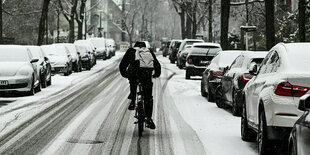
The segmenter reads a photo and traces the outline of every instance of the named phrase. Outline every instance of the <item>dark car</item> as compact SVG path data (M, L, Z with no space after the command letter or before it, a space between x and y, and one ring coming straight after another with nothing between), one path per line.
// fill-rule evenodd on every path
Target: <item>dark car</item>
M234 60L229 69L226 73L222 78L221 84L219 88L221 92L219 97L220 97L217 101L220 105L221 107L225 106L227 107L228 106L232 108L232 112L234 116L240 116L242 108L242 91L247 82L254 76L249 73L250 66L255 64L258 65L260 64L267 54L267 52L255 52L247 51L249 52L244 52Z
M181 44L181 40L173 40L171 43L170 47L169 59L172 64L174 64L177 59L177 53Z
M51 65L49 60L47 56L39 46L28 46L31 52L34 57L35 58L39 60L37 63L38 71L40 79L40 81L42 88L46 88L46 87L51 85L51 79L52 81L51 74Z
M92 66L93 68L93 63L92 63L94 58L91 52L88 48L88 46L84 45L76 45L77 49L77 50L80 54L81 56L82 68L85 68L87 70L91 70Z
M290 134L289 141L289 155L309 155L310 153L310 117L309 113L310 109L310 94L307 94L300 98L298 109L302 111L305 111L304 115L301 116L296 122Z
M163 57L166 57L168 54L169 48L171 41L168 41L168 43L167 41L163 47L163 52L162 50Z
M221 47L219 44L211 43L194 43L192 48L188 49L189 53L187 56L186 61L186 72L185 77L186 79L190 79L191 76L202 76L202 74L207 67L208 63L209 65L211 61L218 53L218 52L222 51Z
M178 69L183 69L184 66L185 68L186 58L188 53L187 49L193 47L191 46L195 43L201 43L205 42L203 40L195 39L184 39L186 40L182 40L181 44L178 50L177 57L177 63L176 65L180 68Z
M213 58L210 64L203 73L202 77L201 86L201 95L207 97L208 101L212 102L214 99L215 90L221 82L221 79L227 70L228 66L235 60L235 58L242 54L242 51L222 51L218 53L218 55Z

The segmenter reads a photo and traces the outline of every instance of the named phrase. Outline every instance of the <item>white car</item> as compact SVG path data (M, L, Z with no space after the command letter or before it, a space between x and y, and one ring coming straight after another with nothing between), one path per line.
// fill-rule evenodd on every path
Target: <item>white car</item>
M52 69L50 70L54 73L64 73L65 76L67 76L71 74L72 72L72 58L68 48L63 45L59 44L54 44L50 45L45 45L41 46L42 50L46 53L50 61Z
M289 134L294 124L304 112L298 110L299 98L305 94L309 94L310 84L310 71L309 73L310 64L308 60L310 57L310 43L296 43L288 44L280 43L272 48L262 62L258 72L254 64L250 69L250 73L255 76L248 82L244 89L244 100L241 127L242 140L255 140L258 136L258 149L261 154L266 154L270 148L274 148L272 141L280 141L284 142L288 141Z
M114 40L112 39L106 39L106 41L107 47L110 52L108 53L110 53L110 57L115 56L116 49L116 45Z
M110 50L108 50L107 46L106 39L102 38L88 38L90 39L86 39L89 40L91 42L96 49L96 57L97 59L100 58L104 60L108 58L110 58L108 57L112 54L110 54Z
M64 45L68 49L71 55L72 59L72 67L75 72L81 72L82 70L82 66L80 53L77 50L76 45L69 43L63 43L65 44L61 44Z
M96 51L96 47L88 40L77 40L73 43L76 45L88 46L87 47L87 48L92 56L94 58L90 59L92 60L92 66L96 65L96 54L97 56Z
M38 62L38 59L34 59L29 49L25 47L21 46L11 45L1 45L0 48L0 92L12 92L10 91L24 92L28 95L34 95L35 91L39 91L40 85L39 78L37 73L37 69L36 62Z

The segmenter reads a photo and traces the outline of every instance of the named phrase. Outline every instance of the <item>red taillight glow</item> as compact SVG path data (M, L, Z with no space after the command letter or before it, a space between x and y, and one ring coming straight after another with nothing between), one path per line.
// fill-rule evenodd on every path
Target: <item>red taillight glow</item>
M244 73L244 74L240 76L240 80L245 83L249 81L249 80L253 78L253 75L252 75L248 73Z
M190 58L189 60L188 58L188 63L191 64L193 64L193 60Z
M223 76L225 73L226 72L218 71L213 71L213 75L216 76Z
M275 90L275 94L283 96L289 96L300 97L307 93L307 92L310 88L307 87L297 86L292 85L288 82L282 82L278 84Z

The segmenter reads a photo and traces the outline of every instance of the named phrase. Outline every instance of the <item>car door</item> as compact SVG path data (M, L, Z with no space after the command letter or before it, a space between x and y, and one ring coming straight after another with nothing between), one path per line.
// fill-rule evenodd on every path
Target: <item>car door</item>
M232 83L232 79L237 67L238 67L239 61L240 60L242 56L238 56L233 62L231 65L229 70L227 70L227 71L224 75L222 79L222 84L223 98L224 100L229 101L230 99L230 91Z
M251 80L247 83L246 96L245 95L246 103L246 109L248 120L249 122L254 123L254 120L256 116L256 105L254 105L255 101L254 96L255 98L254 92L257 91L256 88L257 83L256 81L260 79L263 75L264 76L269 58L272 53L270 52L263 60L258 72L257 71L257 75Z

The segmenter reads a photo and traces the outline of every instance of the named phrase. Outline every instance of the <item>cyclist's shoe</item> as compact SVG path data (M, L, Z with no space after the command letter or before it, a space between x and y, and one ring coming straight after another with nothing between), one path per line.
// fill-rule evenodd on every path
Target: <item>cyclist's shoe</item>
M132 100L132 102L130 102L128 109L129 110L134 110L135 108L135 104Z
M155 129L156 127L152 119L150 118L149 117L146 121L146 127L150 128L151 129Z

